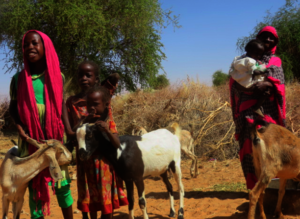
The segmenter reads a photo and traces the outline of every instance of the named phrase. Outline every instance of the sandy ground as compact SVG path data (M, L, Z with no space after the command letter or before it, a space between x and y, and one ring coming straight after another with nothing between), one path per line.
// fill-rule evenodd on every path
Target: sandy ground
M248 194L245 190L240 192L232 191L213 191L212 186L227 183L235 184L238 183L244 183L244 180L240 164L238 159L220 162L208 161L199 161L199 176L196 178L191 178L189 172L189 166L191 161L187 160L182 162L183 182L185 188L184 211L185 219L195 218L230 219L243 219L247 218L248 204ZM145 183L147 203L147 210L149 218L168 219L169 208L170 209L167 191L162 181L158 179L146 179ZM51 194L51 215L45 218L63 218L55 196ZM73 210L75 219L82 218L81 213L76 208L77 195L76 180L73 180L71 184L72 195L74 199ZM8 137L2 137L0 140L0 164L4 156L4 151L11 147L11 144ZM122 207L114 212L114 218L119 219L128 219L127 207ZM20 219L29 219L28 192L25 193L25 201ZM142 219L142 212L139 210L137 192L135 189L135 217ZM179 204L179 195L175 191L175 208L178 212ZM76 166L69 166L70 175L76 174ZM173 186L177 191L177 186L174 179L170 179ZM293 216L285 216L285 218L300 218L295 215ZM7 218L13 218L11 210ZM0 205L0 212L2 212L2 205ZM0 188L0 196L2 196L2 191ZM272 218L271 213L267 218Z

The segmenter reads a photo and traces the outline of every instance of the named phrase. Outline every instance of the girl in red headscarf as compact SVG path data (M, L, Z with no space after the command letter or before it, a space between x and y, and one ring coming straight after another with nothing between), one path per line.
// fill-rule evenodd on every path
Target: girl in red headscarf
M23 51L24 69L13 76L10 87L10 93L11 99L9 112L14 120L19 133L19 138L18 145L20 157L26 157L38 150L33 146L27 143L26 139L30 137L38 141L42 139L54 139L62 141L64 133L64 126L62 122L62 111L64 103L63 98L63 83L64 77L61 73L58 58L52 42L48 36L39 31L31 30L26 33L23 38ZM29 184L29 200L31 219L41 218L50 213L49 209L50 197L48 186L51 181L54 188L54 182L50 175L48 167L37 175ZM62 209L64 218L73 219L72 205L73 201L71 196L67 166L61 167L64 179L55 184L55 189L59 205Z
M265 52L260 61L266 64L266 79L267 80L255 83L251 88L244 88L231 78L230 81L230 93L233 118L236 126L235 135L236 139L239 143L240 149L239 154L242 167L246 180L247 188L251 189L254 187L257 180L252 158L252 143L250 139L250 131L249 129L254 120L258 119L262 119L269 122L283 126L285 126L285 96L284 73L281 64L281 59L275 56L276 47L278 43L278 37L276 29L270 26L266 26L258 33L257 38L263 42L265 47ZM266 89L271 90L271 94L267 100L262 105L260 109L264 116L265 117L260 116L251 109L256 104L259 97L263 94Z

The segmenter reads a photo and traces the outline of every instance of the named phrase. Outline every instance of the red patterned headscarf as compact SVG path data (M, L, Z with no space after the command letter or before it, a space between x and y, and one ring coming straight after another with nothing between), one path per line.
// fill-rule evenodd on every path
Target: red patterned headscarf
M265 32L269 32L273 34L277 40L278 43L278 38L279 40L277 32L275 28L271 26L267 26L261 29L261 31L257 34L257 38L261 33ZM272 54L275 54L277 47L277 42L276 45L270 50Z
M63 90L63 80L61 74L58 57L52 42L50 38L45 34L36 30L31 30L24 34L22 43L23 47L23 52L24 68L20 74L18 80L17 96L18 110L22 122L28 129L30 137L39 141L41 139L56 139L62 142L64 129L61 118L62 112ZM41 36L44 46L45 55L47 66L45 73L45 83L44 87L45 93L45 132L43 132L40 122L32 82L28 61L24 54L24 39L29 32L36 32ZM32 186L36 193L36 201L41 200L42 204L42 210L45 215L50 214L50 196L48 188L48 184L51 180L54 186L53 180L50 175L48 167L34 177ZM33 153L37 150L33 145L28 145L29 154ZM47 211L45 208L47 206Z

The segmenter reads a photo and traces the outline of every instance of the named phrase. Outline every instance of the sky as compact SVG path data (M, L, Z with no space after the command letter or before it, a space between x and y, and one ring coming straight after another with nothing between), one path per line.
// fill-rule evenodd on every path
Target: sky
M179 23L182 27L174 30L173 26L170 25L162 31L162 42L164 46L163 50L167 57L167 60L163 61L162 65L170 81L175 82L186 79L187 75L191 78L197 79L201 82L211 86L212 75L215 71L220 70L227 73L230 65L234 57L240 54L236 46L237 39L248 35L253 32L253 28L266 16L266 11L275 12L285 4L285 0L254 0L250 1L232 0L160 0L163 9L171 8L174 14L179 16ZM5 54L0 50L0 98L9 95L9 85L13 73L5 74L4 62Z

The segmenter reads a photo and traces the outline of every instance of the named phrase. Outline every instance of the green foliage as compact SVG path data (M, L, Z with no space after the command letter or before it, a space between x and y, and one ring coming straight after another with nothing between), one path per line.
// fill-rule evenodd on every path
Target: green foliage
M168 79L165 74L160 74L162 75L158 75L155 79L154 83L152 87L155 89L161 89L167 87L170 83Z
M277 48L276 55L281 58L286 80L289 81L300 78L300 31L300 14L299 5L297 0L286 0L286 4L280 8L276 13L272 14L269 11L262 21L255 26L252 33L248 36L242 37L237 40L237 46L240 51L244 53L244 48L247 42L252 39L256 37L257 33L265 26L269 25L274 26L277 30L279 38L279 42Z
M224 84L229 80L230 76L228 74L224 73L220 70L216 71L212 76L212 80L213 78L212 82L214 86L219 86Z
M18 70L22 69L22 49L21 40L23 35L27 30L36 29L45 33L52 39L60 60L62 72L69 78L77 78L72 77L75 73L79 62L86 59L95 61L100 65L102 79L111 73L116 72L121 75L121 85L128 90L136 90L136 84L140 84L143 87L148 87L150 82L157 76L159 69L162 69L161 61L166 58L165 54L160 50L163 46L160 35L163 28L170 23L178 28L178 16L173 16L171 10L162 10L159 0L140 0L136 1L128 0L76 0L72 1L68 0L64 0L60 1L56 0L0 0L0 45L4 48L8 48L9 52L6 59L6 64L10 66L7 71Z

